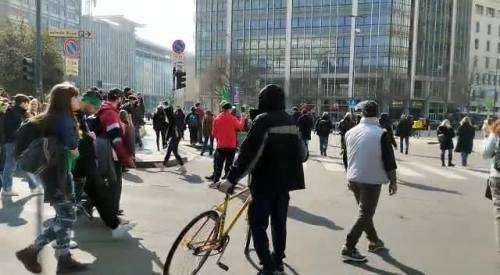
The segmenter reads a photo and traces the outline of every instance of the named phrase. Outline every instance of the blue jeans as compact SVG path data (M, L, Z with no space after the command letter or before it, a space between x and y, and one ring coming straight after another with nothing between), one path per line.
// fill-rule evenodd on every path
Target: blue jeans
M320 146L320 152L326 154L327 149L328 145L328 142L329 136L319 136Z
M403 148L404 143L407 145L406 146L405 153L408 154L409 144L409 136L405 136L407 137L400 137L400 152L403 153L403 149L404 147ZM404 142L403 144L403 140Z
M462 166L467 166L468 156L469 154L466 152L461 152L462 164Z
M3 172L2 179L2 187L5 192L9 192L12 191L13 174L17 167L17 162L14 156L14 143L5 143L3 147L5 154L5 159ZM30 189L34 189L34 188L38 187L37 181L35 176L26 172L25 174L27 178Z

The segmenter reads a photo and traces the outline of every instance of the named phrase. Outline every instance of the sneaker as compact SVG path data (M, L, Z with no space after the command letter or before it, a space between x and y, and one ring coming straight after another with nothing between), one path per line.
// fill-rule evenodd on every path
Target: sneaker
M76 241L72 240L70 240L69 247L71 249L77 249L78 247L78 243ZM56 241L54 241L51 246L55 249L57 249L60 247L58 246Z
M342 258L343 258L348 261L360 262L364 262L367 261L366 256L361 255L357 249L348 249L345 245L341 252Z
M116 228L112 230L112 238L116 239L120 239L125 237L128 232L129 231L133 229L136 225L135 223L133 224L121 224Z
M205 179L209 180L213 180L214 179L214 175L210 175L212 176L205 176Z
M227 174L226 174L220 178L223 180L225 180L227 178Z
M28 271L38 274L42 272L42 268L37 258L38 254L38 251L32 246L30 246L26 248L15 253L18 260L22 262L22 263Z
M216 189L218 189L220 185L219 182L213 182L209 184L209 188Z
M15 192L11 191L2 191L1 195L5 197L19 196L19 194Z
M452 163L450 163L449 162L448 167L454 167L456 166Z
M179 166L176 170L177 171L182 173L186 173L187 171L184 165Z
M68 254L62 255L58 257L57 269L56 274L66 274L70 273L81 272L86 270L89 268L89 264L84 264L79 262L72 258L71 254L69 252Z
M383 241L382 240L378 240L378 241L374 243L370 242L368 246L368 251L372 253L374 253L380 250L385 249L386 249Z
M30 190L32 195L39 195L43 194L43 188L41 186L37 186L39 187L36 187Z

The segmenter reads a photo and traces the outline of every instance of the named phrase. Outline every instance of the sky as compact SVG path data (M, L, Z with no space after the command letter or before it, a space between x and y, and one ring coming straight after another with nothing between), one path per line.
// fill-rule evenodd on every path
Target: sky
M194 0L97 0L97 5L93 11L93 15L124 15L129 19L146 26L137 30L138 36L146 39L168 48L171 49L172 42L177 39L185 40L186 46L186 51L194 53L195 49L194 45L195 27L195 5Z

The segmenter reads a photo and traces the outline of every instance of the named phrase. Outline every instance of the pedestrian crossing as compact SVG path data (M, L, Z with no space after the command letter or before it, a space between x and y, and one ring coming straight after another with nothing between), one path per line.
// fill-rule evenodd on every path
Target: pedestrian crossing
M489 174L487 169L474 169L461 167L447 168L439 166L433 166L429 164L413 161L406 160L397 162L398 168L397 170L398 178L406 178L421 179L437 177L460 181L469 181L473 179L478 179L483 180L488 178ZM334 173L345 173L345 171L341 159L333 159L321 157L310 158L308 162L304 164L304 169L307 170L311 169L311 163L320 163L324 170Z

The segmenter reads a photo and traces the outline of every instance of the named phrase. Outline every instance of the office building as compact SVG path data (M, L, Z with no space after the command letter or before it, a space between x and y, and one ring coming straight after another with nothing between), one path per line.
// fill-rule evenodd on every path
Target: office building
M395 117L406 111L414 114L435 116L462 103L453 101L456 97L452 95L455 90L454 67L464 67L467 61L468 44L462 41L467 38L457 33L464 31L456 26L466 26L467 18L462 7L472 0L457 1L453 0L394 0L390 1L370 0L363 1L351 0L332 1L328 0L203 0L196 3L196 73L200 79L221 60L230 63L230 69L226 69L225 77L231 79L232 94L237 93L242 104L255 105L257 89L269 83L278 83L286 89L288 105L309 105L319 111L343 113L348 110L347 99L353 97L358 100L369 99L379 100L384 111L388 111ZM218 96L210 86L200 82L200 98L208 103ZM231 77L242 70L244 77ZM252 78L252 74L257 74L257 81Z

